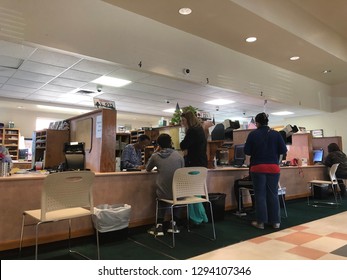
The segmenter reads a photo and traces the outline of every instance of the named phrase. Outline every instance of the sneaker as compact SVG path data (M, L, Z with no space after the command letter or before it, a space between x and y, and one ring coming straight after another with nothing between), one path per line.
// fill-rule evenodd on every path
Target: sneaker
M251 225L259 229L264 229L264 223L258 223L257 221L253 221L252 223L251 221Z
M274 229L279 229L280 227L280 223L276 223L272 225Z
M242 216L246 216L247 214L248 213L244 212L237 211L233 213L235 215L241 217Z
M160 224L158 223L157 225L152 227L152 228L148 230L148 233L155 236L162 236L164 235L163 228L162 224Z
M167 231L169 233L176 233L174 234L180 233L180 231L177 226L175 221L172 221L170 224L170 226ZM173 227L173 231L172 229Z

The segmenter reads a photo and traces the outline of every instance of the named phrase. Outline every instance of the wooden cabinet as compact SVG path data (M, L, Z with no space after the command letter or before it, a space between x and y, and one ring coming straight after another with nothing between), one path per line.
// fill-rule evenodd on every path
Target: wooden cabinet
M69 142L69 130L56 130L46 129L48 130L35 131L33 135L33 155L32 159L33 165L37 161L44 161L45 168L56 168L60 163L65 162L64 147L64 143Z
M116 159L115 155L116 147L116 143L117 111L108 109L100 109L68 119L70 126L70 133L71 141L86 143L85 147L86 155L86 168L96 172L114 172L116 169Z
M12 160L18 160L19 153L18 155L19 144L20 130L16 128L4 128L0 129L0 144L1 144L7 148L11 156Z

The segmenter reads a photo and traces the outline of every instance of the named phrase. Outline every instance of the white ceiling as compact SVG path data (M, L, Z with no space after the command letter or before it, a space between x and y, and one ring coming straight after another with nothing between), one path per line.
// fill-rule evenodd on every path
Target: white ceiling
M156 120L161 116L169 117L171 113L163 113L163 109L174 108L177 101L181 107L189 104L211 113L218 122L228 118L233 119L256 114L265 108L268 113L284 110L293 111L296 117L320 113L318 110L274 102L267 102L257 98L229 90L191 82L183 79L175 79L76 54L27 43L18 44L8 40L0 40L0 107L15 107L22 106L24 110L48 110L36 108L36 104L55 105L85 109L93 108L93 96L108 100L114 100L120 116L133 116L127 113L147 114L154 115ZM252 57L332 86L347 82L347 1L343 0L217 0L173 1L151 0L104 0L109 3L219 44ZM103 87L100 96L92 80L102 75L106 75L131 80L131 84L121 88ZM232 99L236 102L226 107L209 105L203 103L212 97ZM259 39L252 48L240 40L233 39L255 34ZM184 19L176 13L182 6L188 6L193 9L192 15ZM302 58L296 63L290 62L288 57L295 54ZM88 90L94 92L88 95L77 94L76 90ZM332 70L327 74L321 74L324 69Z

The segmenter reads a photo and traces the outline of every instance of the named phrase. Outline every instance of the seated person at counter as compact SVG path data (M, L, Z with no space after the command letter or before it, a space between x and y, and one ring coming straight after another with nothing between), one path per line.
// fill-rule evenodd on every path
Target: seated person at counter
M126 145L122 153L121 160L121 170L126 169L145 169L145 165L143 165L142 161L142 157L141 153L145 147L149 145L151 141L148 135L143 134L138 137L138 141L135 143Z
M7 163L9 163L9 168L11 169L13 164L12 161L11 156L8 150L5 146L0 145L0 162Z
M330 167L334 164L339 163L339 165L335 174L340 188L340 192L341 196L345 196L346 192L346 187L342 179L347 179L347 156L340 150L339 146L336 143L332 143L328 145L328 154L324 162L324 166Z
M156 191L157 198L171 199L173 198L172 189L172 183L174 174L177 169L184 167L184 159L182 155L177 151L172 148L172 141L171 136L165 133L161 133L157 139L158 146L154 152L149 159L146 166L146 171L151 171L155 167L157 168L158 174L156 181L157 188ZM167 215L165 209L161 209L165 211L159 211L158 215L157 224L147 232L156 236L160 236L164 235L163 224ZM180 233L176 226L174 223L174 233ZM167 232L172 231L172 227L170 225Z

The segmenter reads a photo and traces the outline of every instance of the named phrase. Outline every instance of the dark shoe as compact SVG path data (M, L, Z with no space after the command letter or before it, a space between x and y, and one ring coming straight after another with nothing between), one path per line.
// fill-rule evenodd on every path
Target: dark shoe
M159 224L158 222L158 224L147 231L150 234L156 236L163 236L164 234L163 228L162 224Z
M252 220L251 225L259 229L264 229L264 223L258 223L257 221L253 221Z
M174 234L180 233L180 230L179 230L175 221L172 221L170 224L170 226L167 231L169 233L176 233Z

